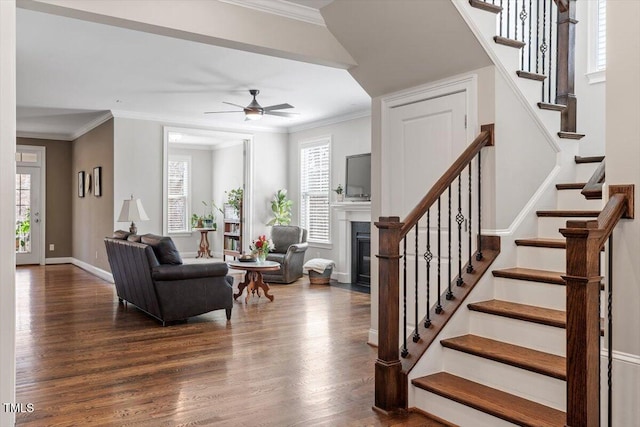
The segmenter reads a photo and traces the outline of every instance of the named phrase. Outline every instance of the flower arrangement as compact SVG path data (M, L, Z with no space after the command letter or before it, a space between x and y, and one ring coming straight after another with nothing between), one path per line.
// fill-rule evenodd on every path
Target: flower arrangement
M271 239L267 239L265 235L261 235L255 240L254 240L250 246L252 253L256 255L259 262L263 262L271 249L272 251L275 247Z

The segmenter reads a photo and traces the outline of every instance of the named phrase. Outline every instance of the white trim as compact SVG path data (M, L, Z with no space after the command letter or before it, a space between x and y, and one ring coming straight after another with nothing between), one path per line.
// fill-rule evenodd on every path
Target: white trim
M45 264L47 265L68 264L73 264L73 262L74 258L70 257L53 257L51 258L45 258Z
M108 121L114 117L110 111L105 112L105 113L91 121L92 122L87 123L80 128L75 131L71 136L72 140L74 140L80 137L94 129L104 123Z
M185 205L186 203L185 222L186 229L172 232L168 230L168 201L169 197L168 192L163 195L163 202L167 207L167 214L163 220L163 232L165 229L164 221L166 221L166 235L178 236L179 235L190 236L192 231L191 228L191 219L193 199L192 192L193 192L192 181L192 155L178 154L171 155L167 153L167 166L170 161L183 162L187 162L187 191ZM166 184L168 178L165 174L163 188Z
M586 75L590 84L598 83L606 80L606 76L604 73L606 66L603 70L598 68L599 53L598 49L599 45L599 31L600 33L599 12L600 0L593 0L588 2L587 18L587 69L588 71Z
M272 0L268 2L260 0L218 0L222 2L263 12L316 25L326 27L325 21L319 11L311 7L289 2L285 0Z
M335 124L348 121L371 116L371 109L349 113L315 121L293 126L287 129L289 133L297 132Z
M34 164L30 163L18 162L15 164L19 167L35 167L40 169L40 192L39 196L40 202L40 217L45 219L41 220L40 231L39 241L40 239L40 255L38 261L39 265L45 265L46 243L46 171L46 147L42 146L20 145L16 145L16 152L36 152L38 159L37 163Z
M589 84L596 84L606 82L606 69L602 70L590 72L586 73L585 75L587 78Z
M466 113L467 117L466 144L472 142L479 132L478 119L477 74L464 74L422 85L385 95L381 100L381 137L383 142L381 149L382 166L381 179L382 184L380 198L383 211L388 211L390 207L390 190L383 184L390 181L391 168L385 167L385 160L391 157L391 144L385 143L390 141L390 121L389 117L392 109L401 106L462 92L466 93Z
M556 164L556 165L529 200L520 211L508 228L504 229L482 229L482 234L487 235L509 236L513 234L535 207L544 194L548 187L552 185L556 178L562 168Z
M50 140L69 141L73 141L71 134L61 133L34 132L24 131L16 131L16 137L22 138L37 139Z
M57 133L41 132L17 131L16 136L22 138L41 139L52 140L73 141L111 119L114 117L110 111L108 111L93 120L83 125L72 133Z
M368 339L367 344L372 345L370 346L378 347L378 330L371 328L370 330L369 328Z
M297 151L298 158L297 165L298 179L300 183L298 195L299 204L298 213L299 221L302 226L302 210L303 202L301 171L302 173L301 156L302 149L328 145L329 170L328 172L329 178L328 199L330 202L331 196L332 157L332 135L330 134L299 141ZM332 243L331 239L332 235L331 207L329 201L329 209L328 213L329 217L328 236L328 241L320 241L310 240L308 233L307 237L308 246L324 249L332 249ZM308 231L309 229L308 224L304 224Z
M525 96L518 86L515 80L515 73L506 69L504 64L500 59L494 49L492 38L491 43L486 39L474 20L469 14L467 7L471 8L468 2L461 0L451 0L469 27L492 61L496 68L503 77L507 84L512 90L516 97L525 108L531 118L543 135L548 143L557 154L561 149L557 139L558 137L553 135L545 125L533 106Z
M184 118L148 113L135 112L119 110L112 110L111 112L114 118L121 118L161 122L184 126L195 126L203 128L206 130L213 130L234 132L241 131L256 131L270 133L287 133L286 128L275 127L271 126L259 126L246 124L246 122L236 123L214 121L210 119L200 119Z
M85 262L75 258L71 258L71 264L72 264L110 283L114 283L113 275L106 271Z
M614 350L612 353L613 359L622 362L628 363L640 367L640 355L631 354L618 351ZM608 354L607 349L603 347L601 350L601 358L607 358Z

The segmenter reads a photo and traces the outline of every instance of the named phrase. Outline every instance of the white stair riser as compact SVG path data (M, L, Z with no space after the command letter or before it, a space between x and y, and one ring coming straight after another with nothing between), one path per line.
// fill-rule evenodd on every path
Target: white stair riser
M502 278L495 278L494 287L495 299L499 300L548 308L559 310L565 310L566 304L566 287L562 285Z
M588 200L581 194L581 190L557 190L557 209L563 210L566 209L593 210L601 210L603 207L603 199Z
M581 163L576 165L576 178L575 182L588 182L599 165L599 163Z
M566 272L566 251L563 249L523 246L517 246L517 266L527 268L562 272Z
M562 234L559 231L560 228L566 228L567 221L572 220L586 221L595 219L595 217L582 218L556 217L538 217L538 237L545 238L563 238Z
M444 358L444 370L449 373L532 401L564 411L566 407L566 382L561 380L484 358L451 349L445 349Z
M564 328L558 328L510 318L472 311L470 314L470 326L469 333L500 341L562 356L566 355L566 334Z
M412 386L415 392L415 396L413 406L417 407L426 412L456 425L463 427L512 427L516 425L456 402L419 388Z

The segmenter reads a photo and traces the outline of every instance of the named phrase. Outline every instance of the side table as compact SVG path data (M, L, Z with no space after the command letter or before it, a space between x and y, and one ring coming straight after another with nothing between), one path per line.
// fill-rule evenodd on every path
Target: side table
M212 231L216 231L216 229L210 228L194 228L193 231L200 231L201 235L198 253L196 258L212 258L211 252L209 248L208 232Z

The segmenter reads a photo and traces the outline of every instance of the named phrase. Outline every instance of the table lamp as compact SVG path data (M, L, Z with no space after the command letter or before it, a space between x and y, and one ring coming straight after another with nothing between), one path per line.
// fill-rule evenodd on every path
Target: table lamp
M127 222L131 221L131 224L129 230L132 234L137 234L137 228L134 221L144 221L149 219L143 207L140 199L134 199L134 195L131 195L131 198L123 201L123 205L120 214L118 218L118 222Z

